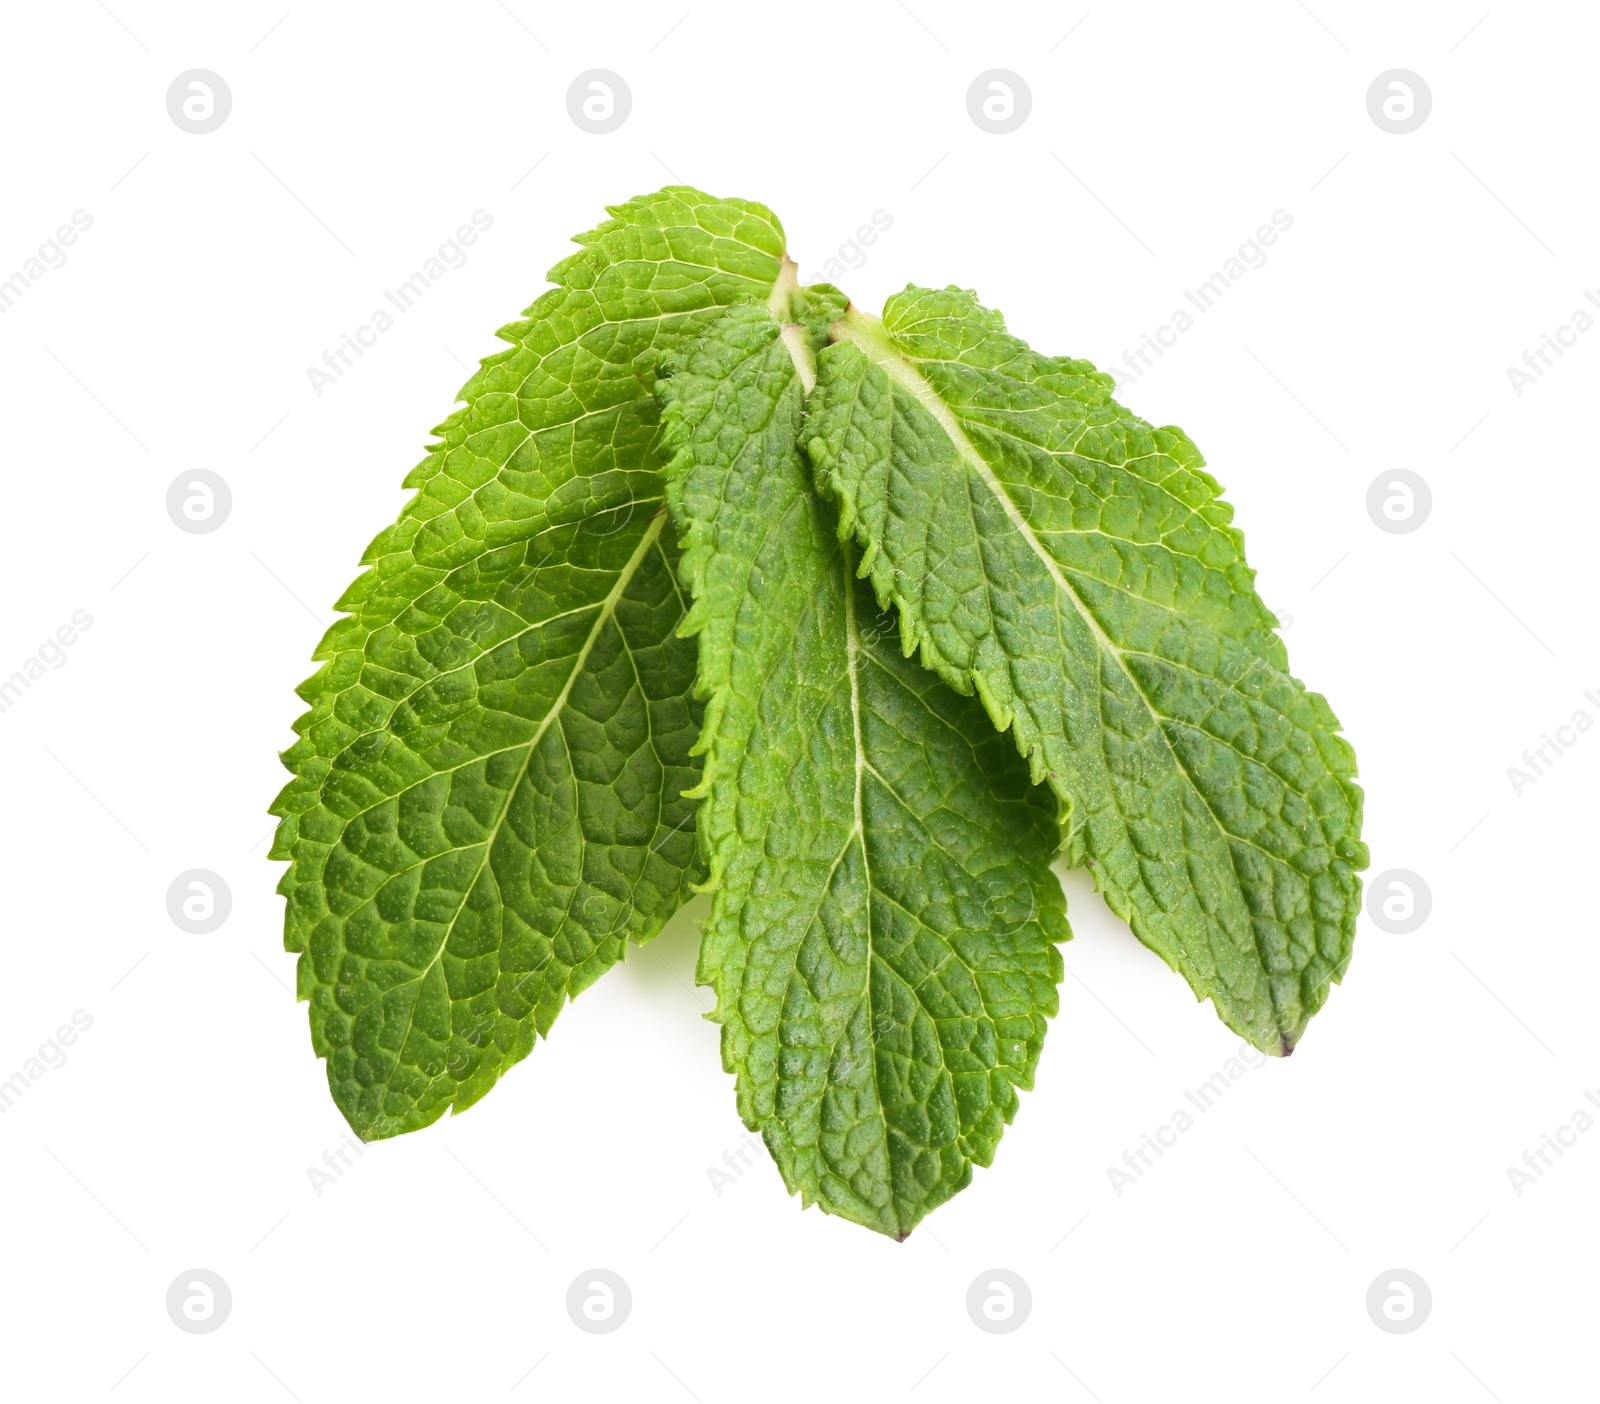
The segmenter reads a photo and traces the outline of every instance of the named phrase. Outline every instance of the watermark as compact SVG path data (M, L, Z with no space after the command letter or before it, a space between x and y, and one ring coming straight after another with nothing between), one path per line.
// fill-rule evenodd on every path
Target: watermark
M1506 368L1508 380L1516 397L1520 399L1526 389L1536 384L1554 364L1552 358L1561 359L1567 350L1576 345L1578 337L1596 325L1596 316L1580 305L1569 316L1568 320L1558 325L1554 334L1542 331L1534 348L1524 350L1522 357L1523 369L1513 365ZM1584 289L1583 296L1596 310L1600 312L1600 298L1594 289Z
M631 1314L632 1299L629 1286L620 1275L607 1269L595 1268L579 1274L570 1285L566 1297L568 1315L579 1329L590 1334L608 1334L620 1328Z
M566 94L567 111L574 124L584 131L599 135L608 134L623 126L631 112L631 88L621 76L608 70L596 69L583 72L573 79Z
M203 69L193 69L180 74L171 82L166 97L166 107L171 120L182 130L191 134L202 135L215 131L226 122L231 112L231 88L217 73Z
M25 659L11 675L0 680L0 714L9 711L34 684L46 676L47 670L58 671L70 660L67 651L95 622L85 609L73 611L68 622L58 627L51 636L45 639L34 654Z
M1431 1313L1432 1301L1431 1288L1420 1275L1408 1269L1396 1268L1380 1274L1369 1286L1366 1297L1367 1314L1378 1328L1389 1334L1407 1334L1421 1328Z
M1572 1112L1568 1120L1558 1125L1554 1133L1541 1131L1535 1148L1523 1150L1521 1167L1513 1165L1507 1167L1506 1174L1515 1197L1520 1198L1527 1189L1537 1183L1554 1164L1570 1149L1578 1144L1578 1137L1597 1125L1596 1117L1586 1108L1580 1106ZM1586 1089L1582 1095L1599 1112L1600 1099L1595 1090Z
M1409 469L1392 469L1378 475L1369 486L1366 496L1366 507L1369 517L1378 528L1389 534L1408 534L1419 529L1431 515L1432 502L1431 489L1421 475Z
M1541 744L1524 750L1521 757L1522 764L1507 766L1506 774L1516 799L1520 799L1524 791L1544 777L1562 755L1576 744L1583 734L1594 726L1596 720L1586 708L1578 707L1566 722L1558 725L1551 732L1541 732ZM1592 691L1585 691L1583 698L1600 712L1600 698Z
M1198 1119L1219 1103L1223 1096L1249 1072L1258 1070L1266 1064L1267 1056L1248 1044L1241 1043L1237 1054L1226 1059L1219 1070L1183 1095L1195 1112L1179 1107L1152 1134L1141 1131L1135 1146L1124 1149L1121 1166L1111 1165L1106 1170L1109 1183L1117 1198L1138 1182L1160 1157L1178 1144L1179 1137L1193 1128Z
M25 1059L17 1071L0 1083L0 1114L7 1112L28 1090L49 1072L64 1067L68 1060L67 1049L73 1046L81 1035L93 1026L94 1018L81 1008L72 1012L69 1022L63 1024L38 1047L37 1054Z
M190 1334L208 1334L220 1328L231 1314L232 1298L230 1287L220 1275L208 1269L194 1268L181 1273L171 1282L166 1295L166 1306L169 1317L180 1330Z
M467 249L494 225L493 217L480 208L471 213L470 222L461 224L414 273L391 289L386 289L382 295L394 311L379 306L352 334L341 331L337 342L331 349L325 348L321 366L308 366L305 371L311 388L317 398L344 376L363 355L378 342L378 338L396 325L398 317L410 311L427 291L445 277L447 273L464 266L468 260Z
M971 1283L966 1294L966 1306L969 1317L980 1330L990 1334L1009 1334L1024 1325L1031 1313L1032 1300L1031 1289L1020 1275L1008 1269L994 1268L979 1274Z
M324 1150L321 1159L323 1168L313 1165L306 1168L308 1182L316 1198L321 1198L325 1191L337 1183L354 1163L350 1157L352 1152L358 1160L364 1153L364 1147L346 1134L334 1148Z
M1425 123L1431 112L1431 89L1420 75L1406 69L1392 69L1378 75L1369 87L1366 97L1366 107L1371 120L1382 130L1391 134L1401 135L1412 133Z
M164 503L170 520L181 530L190 534L208 534L220 528L230 516L232 503L231 490L223 478L212 470L196 469L178 475L169 486Z
M30 287L51 271L63 267L68 261L67 249L77 242L79 236L93 226L94 218L81 208L72 212L69 223L60 224L54 233L38 246L37 253L24 259L19 269L0 282L0 313L8 312Z
M966 97L966 107L971 120L980 130L997 135L1009 134L1022 126L1031 114L1031 88L1021 76L1009 70L995 69L980 73L970 84Z
M217 930L226 922L231 911L231 892L224 878L210 870L196 869L182 872L172 880L166 895L166 905L171 921L181 929L192 934L208 934Z
M837 280L847 272L863 268L868 262L867 248L875 244L882 233L893 227L893 217L881 208L872 212L870 222L859 225L853 236L847 239L837 248L836 253L822 262L819 271L827 280Z
M1179 337L1197 325L1198 318L1211 310L1228 290L1250 273L1265 267L1270 258L1267 252L1294 224L1293 216L1279 208L1209 276L1182 295L1195 311L1180 307L1152 333L1140 332L1138 344L1130 350L1125 347L1121 364L1108 368L1120 384L1135 382L1151 370L1155 361L1176 345Z
M1425 923L1431 912L1431 889L1420 875L1409 870L1387 870L1373 878L1367 886L1366 905L1368 918L1382 930L1390 934L1403 935L1415 932Z
M715 1197L719 1198L747 1172L754 1164L758 1163L763 1149L762 1142L747 1133L736 1147L725 1149L722 1155L722 1161L726 1169L714 1165L706 1167L706 1176Z

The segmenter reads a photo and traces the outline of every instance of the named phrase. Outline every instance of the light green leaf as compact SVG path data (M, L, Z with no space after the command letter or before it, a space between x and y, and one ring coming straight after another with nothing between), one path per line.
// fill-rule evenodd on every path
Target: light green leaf
M417 494L372 545L315 657L327 661L298 691L310 706L283 761L294 775L271 809L282 818L271 855L292 861L283 879L286 949L299 952L298 985L336 1102L358 1134L370 1139L415 1129L474 1102L548 1030L563 1004L665 923L701 872L692 828L699 704L692 697L695 645L676 636L684 611L663 500L654 381L659 356L686 343L738 298L769 296L780 275L785 236L765 207L674 187L621 206L548 276L558 285L498 335L512 346L484 361L406 485Z
M897 607L904 646L958 690L975 694L1033 768L1069 806L1068 856L1091 870L1109 905L1245 1038L1268 1053L1289 1053L1349 959L1366 861L1354 756L1325 700L1291 677L1273 616L1257 595L1230 509L1192 442L1177 428L1154 428L1111 400L1112 381L1086 362L1042 356L1006 333L1001 317L961 290L908 288L887 303L882 321L850 310L820 357L807 447L882 604Z
M1048 867L1058 841L1057 804L975 706L900 656L892 619L876 610L797 447L804 393L795 362L810 367L804 328L780 326L760 305L726 313L663 385L670 442L669 504L684 536L683 577L695 597L686 627L699 635L701 686L707 698L705 796L697 823L710 864L713 908L703 936L699 980L716 988L725 1066L736 1074L740 1115L763 1136L792 1193L877 1231L902 1239L924 1215L969 1183L974 1165L988 1165L1036 1065L1062 967L1055 943L1069 936L1060 886ZM814 309L800 293L787 310L804 322Z

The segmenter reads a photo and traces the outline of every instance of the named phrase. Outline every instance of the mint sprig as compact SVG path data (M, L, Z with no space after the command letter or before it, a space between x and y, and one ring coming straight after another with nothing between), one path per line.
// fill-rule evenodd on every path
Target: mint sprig
M287 860L285 937L336 1103L363 1139L408 1132L474 1103L548 1031L563 1005L659 928L695 887L713 893L699 958L742 1114L802 1200L899 1239L988 1164L1035 1073L1069 934L1052 856L1089 868L1110 905L1250 1042L1287 1054L1348 964L1366 857L1354 757L1325 701L1294 679L1215 480L1181 430L1154 428L1122 408L1091 364L1032 352L968 292L907 287L875 319L829 285L799 286L779 222L766 207L674 186L614 208L472 378L408 484L417 495L370 547L306 683L272 857Z

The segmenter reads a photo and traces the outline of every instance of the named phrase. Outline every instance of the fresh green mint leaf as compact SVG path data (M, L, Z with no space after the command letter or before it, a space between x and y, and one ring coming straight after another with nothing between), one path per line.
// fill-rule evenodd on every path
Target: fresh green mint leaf
M1067 854L1074 865L1087 865L1110 906L1244 1037L1266 1053L1289 1053L1347 964L1360 903L1358 872L1367 865L1354 757L1327 702L1294 679L1219 487L1182 430L1152 427L1113 401L1111 380L1086 362L1036 354L968 291L909 288L889 300L881 320L851 310L832 327L834 343L821 352L806 446L881 603L898 611L903 645L958 691L975 695L1069 809Z
M971 1181L973 1165L987 1165L1033 1076L1062 968L1056 943L1069 937L1062 891L1048 864L1059 843L1058 803L975 704L901 656L892 617L877 610L798 445L818 314L841 309L831 288L771 298L771 310L797 320L784 328L756 302L730 309L661 384L669 433L668 501L683 543L682 577L695 598L684 628L698 636L705 772L698 820L714 901L702 941L699 980L716 988L725 1067L737 1075L738 1106L748 1127L760 1131L790 1190L823 1209L897 1238Z
M271 856L292 862L278 889L287 897L285 948L300 953L297 982L337 1105L364 1139L410 1131L474 1103L549 1030L562 1005L664 924L701 874L688 790L698 781L695 643L677 636L685 612L664 505L654 381L658 359L700 333L733 301L772 296L783 272L784 232L766 208L674 186L620 207L548 276L557 285L498 335L511 346L484 361L406 485L417 491L396 522L376 537L315 656L324 664L298 691L310 706L283 761L294 775L271 809L281 819Z

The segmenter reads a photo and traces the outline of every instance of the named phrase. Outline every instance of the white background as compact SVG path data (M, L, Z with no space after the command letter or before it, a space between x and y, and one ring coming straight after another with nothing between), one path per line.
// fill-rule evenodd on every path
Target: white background
M0 318L5 433L2 676L82 608L94 624L0 721L6 970L0 986L0 1079L13 1074L79 1008L93 1027L0 1118L5 1225L0 1386L12 1398L195 1400L694 1399L1240 1399L1569 1399L1591 1389L1600 1132L1586 1134L1518 1197L1506 1172L1598 1089L1593 815L1600 732L1589 733L1518 798L1505 770L1600 688L1594 617L1596 330L1518 397L1505 371L1597 289L1594 65L1600 28L1586 6L1352 3L1068 7L900 3L620 5L296 6L65 2L8 8L2 279L80 208L94 226ZM1329 696L1359 754L1374 867L1420 873L1434 898L1426 924L1398 937L1363 919L1352 967L1292 1059L1247 1074L1120 1197L1106 1173L1233 1055L1239 1042L1072 877L1062 1010L996 1165L900 1246L790 1201L765 1156L718 1197L706 1172L744 1137L693 973L694 909L563 1013L550 1038L469 1115L367 1150L319 1197L306 1174L345 1135L295 1000L265 836L309 654L456 387L603 206L676 179L771 204L808 279L878 209L893 223L845 285L869 309L907 281L972 286L1037 347L1113 365L1279 209L1293 227L1123 398L1152 421L1185 426L1226 488L1301 678ZM315 396L305 372L479 208L493 227L338 383ZM563 1306L570 1281L599 1265L631 1284L633 1315L615 1335L580 1334ZM214 935L187 935L166 916L167 885L190 867L224 875L234 911ZM213 1335L182 1334L165 1313L168 1283L199 1266L229 1282L233 1314ZM171 480L204 467L229 482L233 514L214 535L177 531L163 505ZM567 85L597 66L627 79L634 111L618 132L593 137L568 120ZM1033 1315L1012 1335L980 1333L964 1308L969 1283L993 1266L1024 1276ZM1368 1284L1398 1266L1429 1282L1433 1315L1412 1335L1384 1334L1366 1314ZM1034 109L1015 134L990 136L967 117L967 86L989 67L1022 74ZM209 136L180 131L164 107L171 80L197 66L226 78L234 110ZM1429 482L1433 513L1414 534L1383 533L1365 511L1368 484L1402 466ZM1426 78L1434 110L1418 132L1391 136L1367 116L1367 87L1397 66Z

